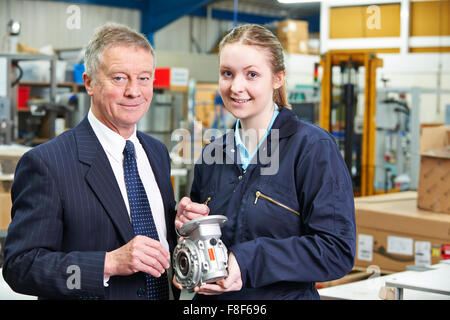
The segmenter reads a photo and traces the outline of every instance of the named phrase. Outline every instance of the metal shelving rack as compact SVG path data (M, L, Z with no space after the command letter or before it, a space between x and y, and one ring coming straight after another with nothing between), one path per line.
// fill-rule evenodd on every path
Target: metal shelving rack
M51 102L55 102L56 94L56 62L57 58L55 55L33 54L18 54L0 53L0 63L6 71L4 76L0 72L0 77L4 77L6 78L0 79L0 86L4 86L2 91L0 89L0 121L1 125L0 134L0 143L9 144L18 139L18 113L16 105L17 105L17 86L12 87L12 83L14 80L12 74L12 64L22 61L35 61L42 60L50 62L50 80L49 84L50 90L50 98ZM50 119L50 138L55 135L54 119ZM56 116L51 112L50 117L54 118Z

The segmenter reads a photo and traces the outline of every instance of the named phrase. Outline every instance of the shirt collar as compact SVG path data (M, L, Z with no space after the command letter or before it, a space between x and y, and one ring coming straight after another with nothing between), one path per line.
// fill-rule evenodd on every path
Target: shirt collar
M241 120L237 119L234 134L235 142L237 147L244 150L248 153L248 152L245 146L240 137L239 130L240 125L240 121ZM274 102L274 111L273 116L265 134L265 135L261 140L259 146L258 144L258 149L259 147L265 138L269 133L273 125L273 124L279 113L279 109L278 105Z
M272 125L272 129L279 129L279 137L280 139L288 137L297 132L302 125L295 114L290 110L286 107L282 107L278 115ZM235 135L237 120L231 129L227 130L227 131L222 137L218 138L211 142L216 145L220 145L223 146L225 152L227 145L234 145L236 140L235 139Z
M108 153L115 161L119 162L123 162L123 151L125 147L126 139L125 139L117 133L112 130L105 125L99 120L95 116L90 109L88 113L88 119L90 124L101 144L106 153ZM129 139L136 146L139 141L136 134L136 127Z

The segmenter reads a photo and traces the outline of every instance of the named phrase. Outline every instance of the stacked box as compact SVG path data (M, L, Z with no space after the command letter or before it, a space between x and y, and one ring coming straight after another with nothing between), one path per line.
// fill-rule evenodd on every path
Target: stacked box
M423 128L420 143L421 159L418 192L418 207L425 210L429 210L435 212L450 213L450 125L435 127Z
M11 198L10 191L17 163L23 154L32 148L19 145L0 145L0 231L8 230L7 229L11 220Z
M417 207L417 192L410 191L383 195L355 198L355 203L357 230L357 248L355 266L362 267L377 266L382 270L388 272L398 272L405 271L407 265L414 265L427 266L438 263L442 259L441 254L442 245L450 243L450 215L422 210Z
M0 231L4 231L7 230L11 220L11 208L12 206L10 193L0 193Z
M4 237L0 235L0 268L2 268L4 261L4 247L5 237Z
M292 20L283 20L278 23L277 31L277 35L279 40L285 51L289 53L308 54L308 21Z

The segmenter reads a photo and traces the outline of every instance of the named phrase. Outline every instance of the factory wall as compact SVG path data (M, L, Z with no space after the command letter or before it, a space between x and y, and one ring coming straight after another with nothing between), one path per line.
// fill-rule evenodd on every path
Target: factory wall
M136 9L130 9L62 2L19 0L14 1L0 0L0 26L0 47L4 47L6 36L6 24L10 16L22 22L22 30L19 42L38 49L49 45L56 49L80 49L87 43L96 27L109 21L120 22L140 31L141 13ZM210 53L214 51L223 34L233 26L233 22L229 21L189 16L184 16L158 31L154 35L154 45L158 55L157 66L187 67L192 77L199 82L216 82L218 77L218 61L215 55ZM384 66L378 69L377 87L383 87L382 78L388 78L388 87L413 87L450 89L450 53L446 52L399 54L397 49L396 53L383 53L379 50L378 56L384 60ZM411 24L411 36L443 35L445 37L448 33L448 19L442 18L447 12L441 12L439 22L428 18L436 14L437 6L426 7L420 2L412 2L411 17L415 22ZM313 85L313 65L320 60L318 55L308 55L286 54L287 88L293 88L297 85ZM421 113L420 122L425 123L443 123L445 119L445 108L450 102L449 94L426 94L421 101ZM382 36L398 36L399 21L386 18L399 15L398 4L381 6L383 21ZM332 8L330 26L342 19L343 14L346 18L353 10L362 11L360 7ZM348 28L334 28L330 38L348 37ZM79 21L73 20L75 10L79 10ZM422 21L428 21L428 27L420 28ZM364 79L360 78L361 86ZM358 33L357 38L362 37Z
M61 2L18 0L12 1L0 0L0 31L1 47L3 48L5 44L7 25L8 20L12 17L20 22L22 27L19 42L23 43L33 48L39 49L45 46L51 45L55 49L75 49L83 47L90 39L95 28L104 23L111 21L125 24L140 31L140 20L141 14L138 10L92 5L76 4Z
M208 53L213 52L216 46L224 34L233 27L233 22L231 21L212 19L209 20L205 18L189 16L184 16L165 27L155 33L154 38L155 47L157 50L189 52L198 53Z
M141 27L141 14L139 10L113 7L81 4L76 4L64 2L18 0L12 1L0 0L0 24L0 31L1 47L4 48L5 44L8 20L12 17L20 22L22 27L19 41L33 48L39 49L50 44L54 49L75 49L83 47L89 40L95 28L107 22L112 21L125 24L137 30ZM175 21L154 34L154 45L156 50L204 53L209 53L213 50L223 34L233 26L233 22L229 21L189 16L185 16ZM75 19L79 11L79 20Z

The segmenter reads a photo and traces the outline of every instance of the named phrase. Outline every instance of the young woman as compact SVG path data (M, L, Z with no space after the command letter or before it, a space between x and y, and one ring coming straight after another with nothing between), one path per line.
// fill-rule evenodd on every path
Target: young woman
M196 299L319 299L315 283L339 278L347 274L353 267L355 250L355 218L352 185L348 171L332 136L324 130L309 123L298 120L288 105L285 86L285 71L282 47L272 32L259 25L244 25L235 28L225 36L220 45L220 72L219 89L225 108L238 119L233 129L204 148L202 158L196 165L191 194L192 201L207 203L211 214L221 214L228 217L228 221L222 230L222 239L229 250L228 277L213 284L206 284L196 288ZM177 216L176 226L199 216L186 212Z

